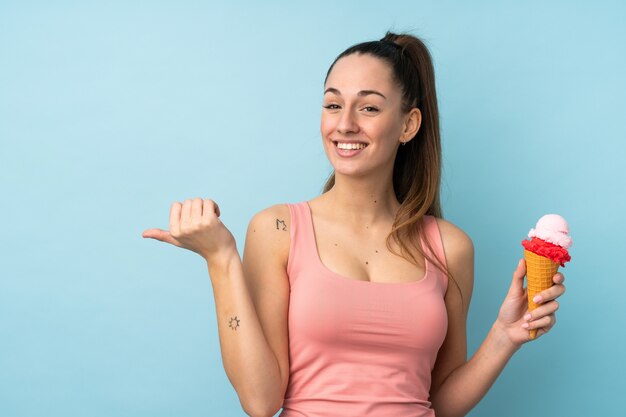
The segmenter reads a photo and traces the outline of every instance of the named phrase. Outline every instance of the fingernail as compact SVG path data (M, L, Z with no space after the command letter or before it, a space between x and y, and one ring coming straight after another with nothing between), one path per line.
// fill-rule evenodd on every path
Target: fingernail
M528 321L529 320L530 320L532 316L531 315L530 313L529 313L525 315L524 318L524 319Z
M529 327L529 323L524 323L523 322L522 327L526 329L527 328Z
M536 303L540 303L542 301L542 297L539 295L538 295L534 297L533 300Z

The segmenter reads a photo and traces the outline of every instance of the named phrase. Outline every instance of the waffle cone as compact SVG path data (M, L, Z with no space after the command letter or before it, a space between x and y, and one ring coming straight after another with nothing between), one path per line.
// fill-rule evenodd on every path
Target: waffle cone
M527 271L526 270L528 297L528 310L531 311L539 306L532 300L536 295L553 285L552 279L558 270L559 264L545 257L536 254L525 249L524 253ZM535 339L537 329L530 329L530 339Z

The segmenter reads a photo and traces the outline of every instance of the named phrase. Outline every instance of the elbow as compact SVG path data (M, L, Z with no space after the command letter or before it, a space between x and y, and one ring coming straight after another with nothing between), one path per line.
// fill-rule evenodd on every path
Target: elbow
M266 382L248 385L241 390L237 390L238 396L243 410L249 417L272 417L282 409L286 392L284 384L282 389L277 389L280 385Z
M282 407L283 402L282 399L280 401L276 401L270 402L266 401L253 404L242 404L243 409L246 414L251 417L273 417Z

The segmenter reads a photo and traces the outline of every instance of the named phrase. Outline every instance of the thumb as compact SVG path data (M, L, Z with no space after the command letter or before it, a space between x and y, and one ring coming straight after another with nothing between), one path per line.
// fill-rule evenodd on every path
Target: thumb
M180 246L178 241L172 237L169 231L155 228L145 230L142 234L142 237L146 238L150 238L164 242L172 244L176 246Z
M524 259L520 259L516 268L513 274L511 285L509 291L509 295L514 296L519 296L523 295L524 291L523 285L524 283L524 277L526 273L526 265Z

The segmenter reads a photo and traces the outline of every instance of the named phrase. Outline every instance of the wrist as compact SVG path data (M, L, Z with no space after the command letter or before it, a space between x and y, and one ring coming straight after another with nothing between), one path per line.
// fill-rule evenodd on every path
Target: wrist
M227 271L232 263L236 261L242 262L236 247L234 248L225 249L219 252L204 256L203 257L207 263L209 270L218 270Z
M507 331L506 326L502 325L497 319L492 326L491 330L489 332L495 344L500 348L508 352L512 355L518 350L519 350L522 345L513 341L510 337Z

